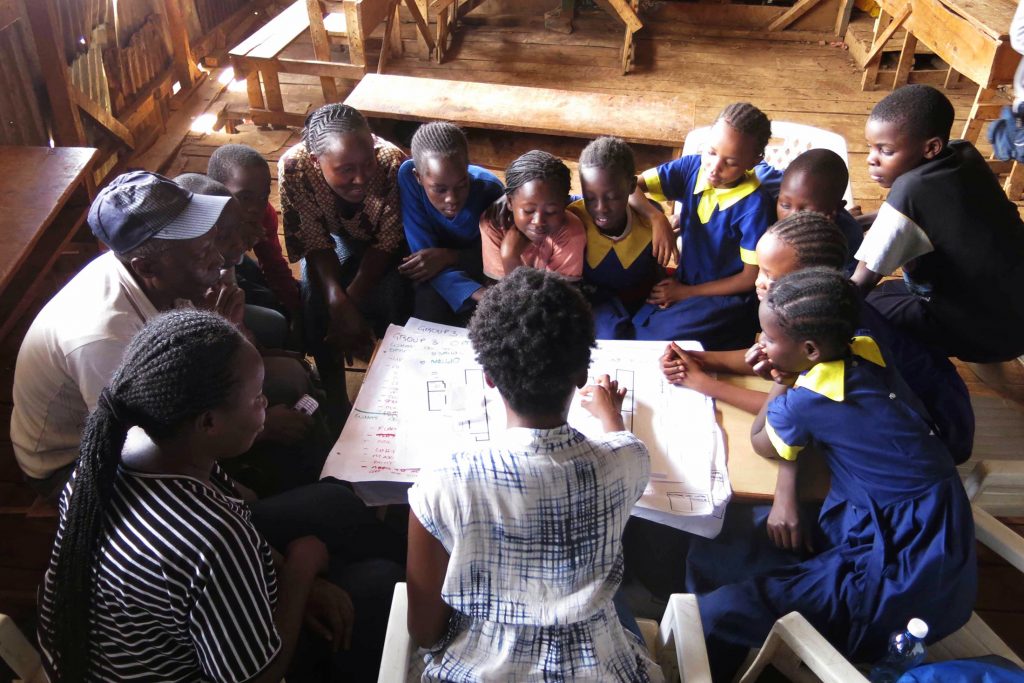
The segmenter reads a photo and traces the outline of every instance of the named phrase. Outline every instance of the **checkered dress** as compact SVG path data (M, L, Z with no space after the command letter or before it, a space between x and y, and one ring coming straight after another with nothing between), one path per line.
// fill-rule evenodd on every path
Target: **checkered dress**
M611 601L622 579L622 533L633 505L647 485L650 463L645 446L629 432L613 433L592 441L565 424L553 430L509 429L500 446L485 451L458 453L441 469L423 473L408 494L411 508L425 528L442 542L451 555L441 595L454 611L447 633L428 655L424 681L640 681L661 680L661 671L649 660L643 646L622 627Z

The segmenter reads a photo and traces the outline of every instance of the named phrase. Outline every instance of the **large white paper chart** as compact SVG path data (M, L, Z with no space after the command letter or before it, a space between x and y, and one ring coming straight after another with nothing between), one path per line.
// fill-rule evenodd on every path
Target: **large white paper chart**
M355 482L412 482L421 468L433 467L457 451L487 445L505 430L505 409L497 390L488 388L464 330L412 319L404 329L392 325L382 342L347 423L322 473ZM657 360L665 346L660 342L600 341L592 355L591 378L607 374L628 390L623 407L624 425L646 443L651 454L651 481L634 514L709 537L720 531L725 505L731 496L722 437L715 419L712 401L700 394L664 383ZM369 503L377 504L404 501L404 487L357 485L357 491ZM581 398L574 398L568 422L590 437L603 432L599 421L585 410Z

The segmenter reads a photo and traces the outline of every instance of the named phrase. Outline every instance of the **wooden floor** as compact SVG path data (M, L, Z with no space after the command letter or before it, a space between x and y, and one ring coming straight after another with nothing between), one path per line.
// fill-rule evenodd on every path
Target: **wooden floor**
M826 41L767 41L728 31L715 32L680 21L678 3L656 3L638 40L636 72L620 76L621 27L597 9L582 13L571 36L545 31L541 10L513 15L471 14L454 40L448 61L440 65L424 60L411 24L403 22L404 56L391 58L387 72L405 75L617 93L658 92L679 96L684 102L678 115L695 126L707 125L728 102L753 101L774 119L812 124L841 134L847 139L854 198L865 212L876 210L885 194L868 178L863 130L868 113L885 92L862 92L859 70L847 51ZM34 590L47 557L53 520L26 519L25 510L33 498L20 482L7 434L11 403L10 385L17 345L10 342L0 349L0 611L31 620ZM1024 450L1024 366L1007 363L999 386L982 383L970 367L959 367L971 390L979 420L975 457L1023 458ZM204 172L210 152L222 143L237 142L253 145L271 161L275 180L272 202L277 203L276 160L299 138L296 130L261 130L242 124L238 133L187 133L185 127L171 128L146 157L145 167L172 175L187 171ZM986 554L982 559L982 583L977 606L983 617L1020 653L1024 654L1024 583L1013 569ZM578 141L470 131L472 161L500 172L513 157L531 147L543 147L572 161L583 144ZM217 83L215 70L188 107L195 113L246 110L245 92ZM282 90L288 111L306 111L323 103L319 86L313 79L282 74ZM963 86L948 93L956 108L958 130L973 100L973 89ZM411 129L381 126L378 132L406 146ZM301 44L289 49L293 56L312 56L311 46ZM370 39L370 58L375 61L380 39ZM65 266L54 287L71 274L73 266ZM1024 520L1008 520L1024 532Z

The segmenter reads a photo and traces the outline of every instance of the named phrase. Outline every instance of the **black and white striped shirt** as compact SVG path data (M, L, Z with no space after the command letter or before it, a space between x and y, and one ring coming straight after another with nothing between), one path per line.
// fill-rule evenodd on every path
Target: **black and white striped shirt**
M119 681L245 681L255 676L271 662L282 645L272 619L278 589L269 546L251 525L249 508L236 494L229 478L216 466L209 485L186 476L147 474L121 468L118 473L102 531L91 604L89 644L90 680ZM52 665L52 639L54 564L51 559L41 594L39 637L45 659ZM72 479L61 498L59 525L54 558L62 540Z

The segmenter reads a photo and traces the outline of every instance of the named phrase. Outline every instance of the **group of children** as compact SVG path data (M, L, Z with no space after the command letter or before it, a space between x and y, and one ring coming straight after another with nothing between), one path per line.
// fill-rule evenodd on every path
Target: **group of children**
M424 123L412 137L411 158L373 132L353 108L333 103L311 113L301 143L282 156L278 173L288 258L303 262L301 284L287 275L269 195L270 169L256 151L240 145L223 146L210 158L209 177L224 190L195 181L194 192L233 195L241 214L236 236L222 235L220 248L245 292L245 302L279 313L278 325L260 326L268 344L311 352L326 390L344 395L343 360L366 352L374 334L409 315L468 328L478 359L507 406L509 430L488 449L456 453L411 487L407 566L410 634L428 652L424 680L662 680L645 650L622 594L623 538L630 511L647 484L650 466L645 446L622 426L622 391L606 377L585 388L595 339L643 339L669 342L659 361L665 378L756 414L751 437L756 452L780 462L775 500L765 516L728 513L722 539L693 543L675 569L696 592L715 679L727 680L780 616L797 609L847 655L868 662L884 655L887 635L915 615L929 621L931 639L941 638L966 622L974 602L976 575L971 509L954 466L970 457L974 423L966 388L947 357L1002 361L1024 352L1024 309L1015 293L1024 280L1024 225L971 144L949 141L953 107L936 89L917 85L900 88L877 104L866 125L871 176L891 192L876 217L852 217L842 199L849 178L844 160L827 150L810 150L781 171L762 162L771 134L770 120L752 104L731 104L714 120L704 150L638 174L629 145L610 136L587 144L579 160L580 197L570 197L570 170L559 158L533 150L510 163L503 181L470 161L466 136L449 122ZM323 544L309 536L293 541L282 559L260 538L217 461L245 451L263 422L259 353L215 315L179 311L151 321L130 348L86 428L79 467L61 502L61 530L41 600L41 639L51 673L88 670L100 678L118 653L87 651L73 638L87 622L80 593L96 583L112 601L126 591L171 591L152 614L130 616L159 634L159 618L190 622L166 641L165 675L198 671L218 680L273 680L289 669L303 611L315 610L314 577L327 568ZM188 526L216 525L220 560L203 564L199 587L166 570L195 539L175 539L122 588L113 579L133 505L173 507L198 495L209 505ZM832 487L813 525L801 518L796 493L797 461L825 456L832 474ZM566 423L569 405L581 399L609 434L589 440ZM767 394L716 380L711 372L756 374L773 382ZM116 454L129 426L140 426L152 440L150 448ZM320 615L320 630L340 645L353 621ZM146 403L146 392L202 398L190 405ZM126 472L155 464L167 472L159 487ZM681 207L674 227L659 202L667 199ZM675 340L700 340L705 350L684 352ZM904 280L874 284L900 266ZM117 506L97 506L112 490ZM182 616L179 597L197 608Z

